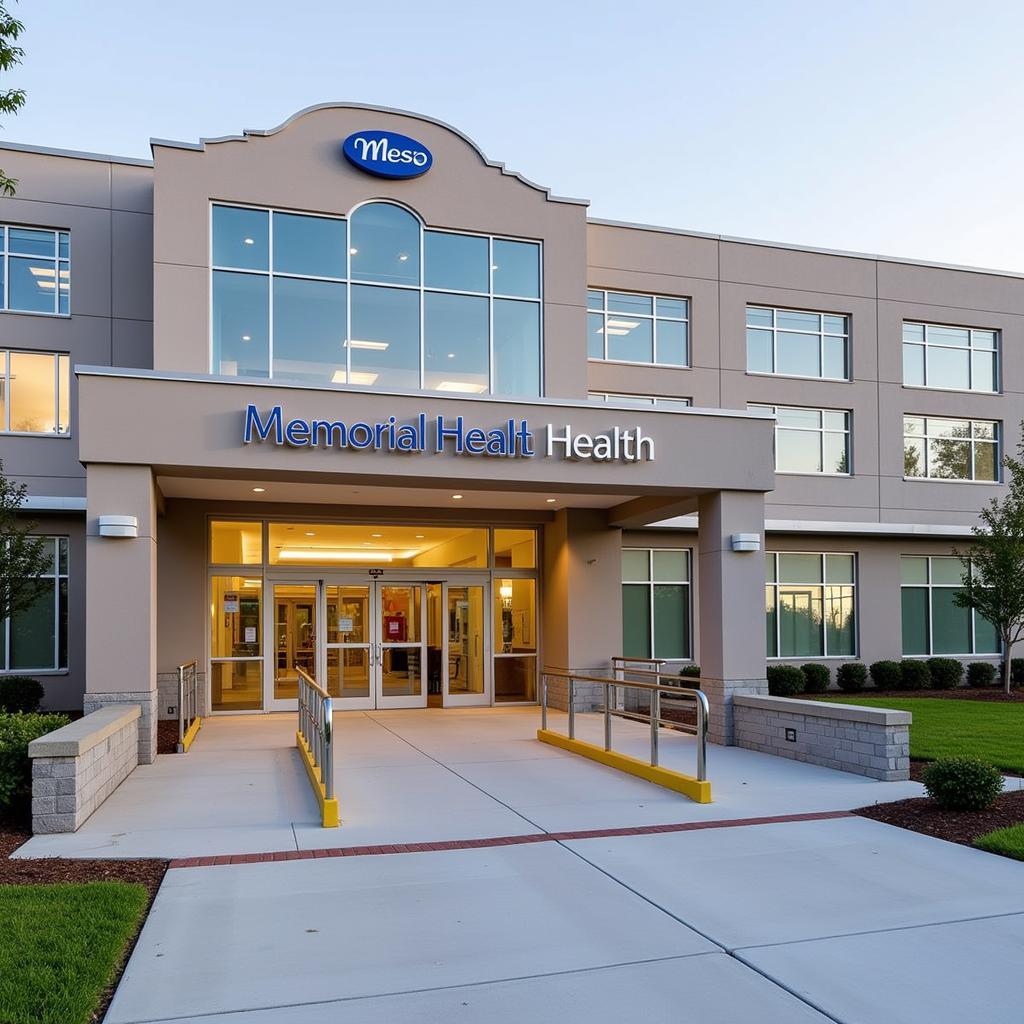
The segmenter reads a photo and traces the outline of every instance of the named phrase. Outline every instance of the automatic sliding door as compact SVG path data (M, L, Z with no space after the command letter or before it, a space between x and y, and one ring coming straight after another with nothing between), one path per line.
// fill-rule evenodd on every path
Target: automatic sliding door
M378 644L379 680L377 707L425 707L427 702L425 682L426 675L425 608L425 584L417 583L382 584L377 584L379 634L381 639Z

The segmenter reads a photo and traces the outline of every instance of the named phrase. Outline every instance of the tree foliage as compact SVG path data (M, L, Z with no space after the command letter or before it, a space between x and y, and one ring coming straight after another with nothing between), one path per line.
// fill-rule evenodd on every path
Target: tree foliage
M24 51L17 43L24 29L22 22L9 13L6 3L0 1L0 76L7 73L22 62ZM12 88L0 91L0 113L13 115L17 113L25 103L26 96L24 89ZM0 195L13 196L16 190L17 179L11 178L0 168Z
M36 524L18 517L18 513L25 499L27 488L24 484L18 485L3 474L3 462L0 460L0 622L19 612L29 609L48 588L49 582L41 579L42 574L51 571L51 547L45 538L32 535Z
M1001 639L1003 648L1003 685L1008 694L1011 686L1011 650L1014 643L1024 638L1024 440L1021 440L1016 457L1008 455L1002 460L1008 476L1008 491L1003 497L991 499L979 514L981 524L972 528L973 540L967 551L955 551L963 565L962 588L955 597L958 606L972 609L990 622Z

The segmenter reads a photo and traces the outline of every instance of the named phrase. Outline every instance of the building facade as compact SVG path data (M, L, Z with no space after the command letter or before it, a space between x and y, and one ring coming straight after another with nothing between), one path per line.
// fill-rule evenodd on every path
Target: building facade
M543 665L606 670L614 654L697 663L715 709L714 738L730 741L729 694L764 691L765 659L827 662L947 654L969 660L998 656L992 629L955 606L961 546L983 503L1003 492L1001 454L1017 448L1023 386L1024 282L1018 276L588 219L585 201L560 198L486 157L459 131L422 115L337 103L302 111L277 129L191 144L154 141L152 162L3 145L4 169L20 180L17 196L0 200L3 250L3 454L5 473L28 485L26 512L53 544L52 592L3 628L2 672L43 679L49 707L71 709L127 701L143 705L144 758L152 757L156 717L174 712L176 666L197 660L210 713L264 712L295 707L297 665L323 681L344 709L535 703Z

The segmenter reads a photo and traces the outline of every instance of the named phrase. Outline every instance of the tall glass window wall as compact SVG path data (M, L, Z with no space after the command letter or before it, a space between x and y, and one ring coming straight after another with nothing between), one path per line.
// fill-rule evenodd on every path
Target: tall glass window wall
M413 212L390 202L374 202L359 207L347 218L214 204L212 212L212 372L216 375L267 378L308 385L351 384L387 390L426 390L472 395L540 396L541 390L541 246L537 242L425 229Z

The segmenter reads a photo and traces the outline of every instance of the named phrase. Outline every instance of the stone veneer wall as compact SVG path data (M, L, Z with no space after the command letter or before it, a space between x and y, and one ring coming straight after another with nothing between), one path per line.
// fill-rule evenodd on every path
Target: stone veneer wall
M178 719L178 674L176 670L172 672L157 673L157 710L159 719ZM207 716L210 712L208 694L205 684L205 676L204 672L199 672L197 677L199 696L199 716Z
M152 764L156 757L157 751L158 691L148 691L103 693L86 692L83 703L83 710L86 716L99 709L114 706L137 706L141 713L138 729L138 764Z
M909 779L909 728L912 717L909 712L789 698L735 694L732 699L735 745L758 751L857 774L884 781L900 781Z
M139 762L139 727L142 717L139 705L107 706L31 742L28 751L32 764L32 826L34 834L73 832L88 818L134 769Z

